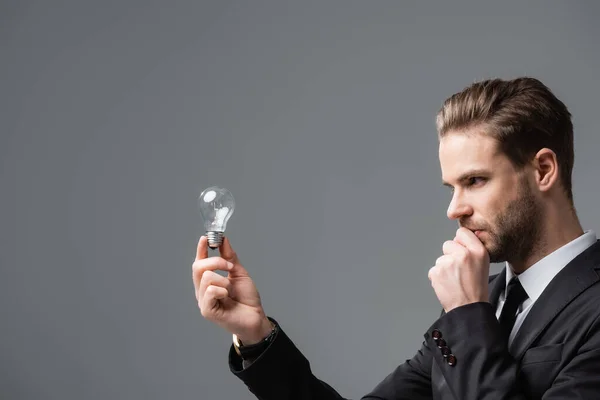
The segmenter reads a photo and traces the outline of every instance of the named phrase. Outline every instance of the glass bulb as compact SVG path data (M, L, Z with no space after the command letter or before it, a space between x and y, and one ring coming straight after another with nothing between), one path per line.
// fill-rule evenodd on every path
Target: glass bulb
M204 189L199 198L199 204L200 212L204 220L204 228L207 234L209 247L216 248L222 244L223 238L223 233L225 232L227 223L233 212L235 207L235 202L233 196L227 189L214 186Z

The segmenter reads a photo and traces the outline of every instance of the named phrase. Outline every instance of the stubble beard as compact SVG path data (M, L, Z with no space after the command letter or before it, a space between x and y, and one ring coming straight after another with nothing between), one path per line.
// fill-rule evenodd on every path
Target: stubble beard
M493 229L490 233L491 238L491 242L488 248L490 262L495 263L503 262L507 261L511 263L522 262L532 255L539 243L543 220L542 210L536 199L528 186L522 184L520 190L521 195L516 199L510 202L504 211L497 216Z

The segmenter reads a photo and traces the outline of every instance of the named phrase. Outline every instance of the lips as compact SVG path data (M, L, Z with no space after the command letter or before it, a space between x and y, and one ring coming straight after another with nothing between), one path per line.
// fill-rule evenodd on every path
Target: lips
M464 227L468 229L476 235L477 235L477 236L483 232L483 229L478 229L476 228Z
M484 229L474 228L475 227L462 226L462 227L467 229L474 233L478 238L485 230Z

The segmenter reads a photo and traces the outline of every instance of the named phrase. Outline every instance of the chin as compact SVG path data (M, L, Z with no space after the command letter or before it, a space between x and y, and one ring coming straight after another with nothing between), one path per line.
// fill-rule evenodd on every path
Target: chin
M498 253L498 252L491 250L491 252L488 248L489 260L490 258L490 263L502 263L506 261L506 257L503 255Z
M490 261L490 263L500 263L506 261L504 260L503 259L502 254L499 254L499 252L489 246L484 244L484 246L486 249L488 253Z
M490 257L490 263L504 263L506 260L504 258L498 257Z

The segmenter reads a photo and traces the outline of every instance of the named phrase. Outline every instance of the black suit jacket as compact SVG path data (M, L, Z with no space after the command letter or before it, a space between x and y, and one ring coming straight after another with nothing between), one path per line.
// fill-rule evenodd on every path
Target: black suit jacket
M600 241L599 240L560 271L533 305L510 347L501 339L498 321L495 316L496 303L505 285L505 271L490 278L490 301L466 305L442 314L426 331L422 345L413 358L398 366L362 399L459 400L504 400L543 399L547 400L600 399ZM309 363L281 328L278 335L265 352L245 370L232 345L229 354L230 370L242 380L256 397L263 400L322 399L344 399L333 388L313 375ZM448 362L431 336L438 329L455 359L454 364Z

